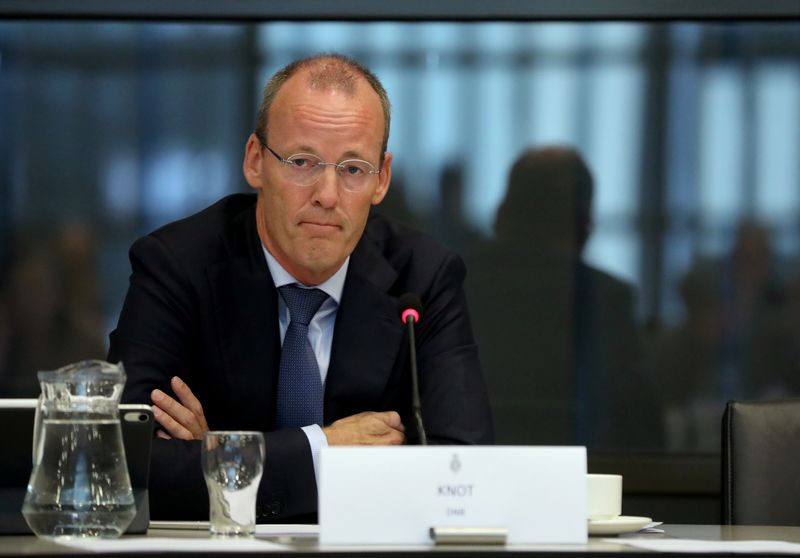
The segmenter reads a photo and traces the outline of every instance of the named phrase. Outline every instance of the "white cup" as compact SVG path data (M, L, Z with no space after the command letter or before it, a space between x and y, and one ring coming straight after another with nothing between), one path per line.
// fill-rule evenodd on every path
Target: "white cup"
M590 520L604 520L613 519L621 515L622 501L622 476L611 474L587 474L587 515Z

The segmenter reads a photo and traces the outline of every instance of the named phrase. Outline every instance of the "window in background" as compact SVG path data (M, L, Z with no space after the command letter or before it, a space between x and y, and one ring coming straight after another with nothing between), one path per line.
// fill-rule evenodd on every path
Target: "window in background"
M235 25L0 21L0 162L0 395L35 395L34 371L81 358L102 356L104 340L115 323L128 281L127 248L138 235L202 208L227 193L246 190L239 166L266 77L290 60L322 51L338 51L363 61L385 82L394 108L390 148L395 154L392 190L381 210L435 235L465 256L470 268L468 288L501 441L520 443L585 443L594 451L715 451L724 399L800 394L800 280L797 273L800 231L800 30L798 24L424 23L279 23ZM495 221L508 195L511 167L526 150L549 145L573 149L594 179L591 199L572 191L582 167L568 152L537 154L522 174L520 196L506 222L516 245L495 234Z

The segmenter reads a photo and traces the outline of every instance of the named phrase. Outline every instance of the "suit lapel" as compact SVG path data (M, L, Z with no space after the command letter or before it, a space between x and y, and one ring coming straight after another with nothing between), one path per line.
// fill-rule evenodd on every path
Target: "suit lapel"
M224 382L230 406L240 423L266 430L274 429L274 412L280 349L280 340L277 316L277 294L262 251L255 224L255 213L251 209L237 217L224 235L230 258L208 267L207 274L212 296L224 369Z
M224 389L237 423L267 431L273 430L280 352L277 291L267 266L255 225L255 211L249 210L237 217L223 234L229 257L208 267L207 273L224 369ZM388 292L398 275L366 233L352 254L341 302L337 315L325 388L325 424L363 408L366 403L372 408L381 400L398 354L404 331L398 316L397 299ZM224 416L219 423L225 424Z
M332 345L331 358L325 388L325 424L360 409L366 402L373 406L381 399L396 360L403 334L402 325L399 321L396 298L387 292L397 279L397 274L366 233L352 254L341 302L337 315Z

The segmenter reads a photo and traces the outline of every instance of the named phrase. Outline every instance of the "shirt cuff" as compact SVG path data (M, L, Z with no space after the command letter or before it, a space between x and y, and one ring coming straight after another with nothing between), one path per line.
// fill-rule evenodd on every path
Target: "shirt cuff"
M318 424L301 427L308 439L311 451L316 483L318 488L320 479L319 458L320 450L328 446L327 438Z

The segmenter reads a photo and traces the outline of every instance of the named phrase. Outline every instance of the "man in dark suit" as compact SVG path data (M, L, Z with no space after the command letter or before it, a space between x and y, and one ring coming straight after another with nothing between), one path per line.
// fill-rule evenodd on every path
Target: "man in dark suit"
M577 151L568 147L555 146L525 150L516 160L510 172L508 190L498 210L495 223L496 238L474 256L467 288L474 297L472 306L496 422L499 442L506 444L584 444L592 451L649 451L660 446L660 428L657 402L642 370L640 345L633 310L635 293L632 286L583 261L582 253L591 232L591 209L594 187L591 172Z
M399 444L417 439L411 420L408 340L399 316L398 297L407 292L418 294L424 307L416 335L424 423L431 443L491 443L493 438L490 412L462 287L465 271L462 260L427 237L369 213L384 198L390 183L392 155L388 153L389 105L385 90L372 73L348 58L327 55L295 62L274 75L265 90L255 132L248 138L243 166L244 176L257 195L231 195L199 213L141 238L131 247L132 280L116 330L111 334L110 361L123 361L129 377L123 400L152 403L160 429L154 442L150 486L152 517L168 519L207 519L208 504L200 464L200 440L207 429L264 431L266 442L265 472L258 493L258 521L313 521L317 503L316 473L318 450L326 445ZM288 383L281 360L282 342L291 320L283 285L319 288L325 299L308 327L308 339L322 380L322 420L317 424L289 424L275 410L286 403L281 391Z

